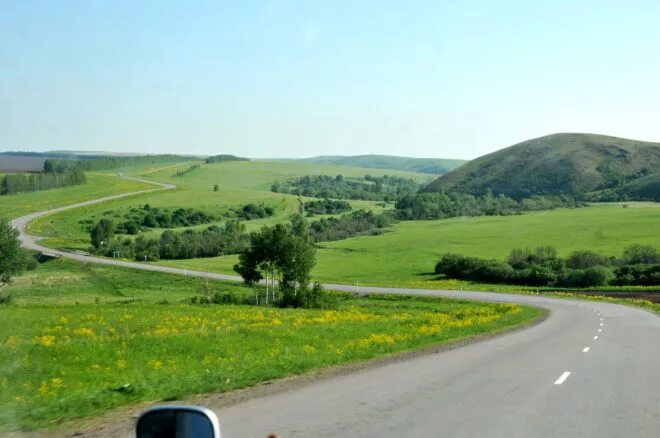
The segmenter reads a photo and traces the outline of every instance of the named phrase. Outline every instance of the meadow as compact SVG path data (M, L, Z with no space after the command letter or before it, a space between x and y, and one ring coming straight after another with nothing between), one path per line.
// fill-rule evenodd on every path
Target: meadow
M591 249L607 255L619 256L626 245L633 243L648 244L660 248L660 234L656 231L660 220L660 204L646 203L629 203L626 209L619 204L600 204L578 209L562 209L512 216L455 218L443 220L402 222L392 227L391 232L378 236L365 236L320 244L317 253L317 264L313 271L313 278L320 281L353 284L376 285L394 287L402 286L455 289L482 288L456 280L437 280L433 273L435 264L443 253L451 252L486 258L505 259L512 249L551 245L563 256L574 250ZM161 261L160 264L184 267L189 269L231 273L237 256L223 256L218 258ZM498 290L521 289L517 287L504 288L498 286Z
M146 401L179 399L190 394L239 389L260 382L340 364L355 362L434 345L447 344L476 335L495 332L523 324L540 315L540 310L514 305L478 303L434 298L374 296L358 299L339 294L335 308L315 310L285 309L245 306L188 304L190 297L200 294L200 279L106 267L88 266L64 260L52 260L21 277L4 291L15 297L14 304L0 306L0 431L27 430L53 426L67 420L97 415L114 407ZM239 284L211 282L213 290L248 294L253 291Z
M631 202L626 204L595 204L586 208L545 211L513 216L458 218L442 220L402 222L392 227L390 232L380 236L366 236L319 244L314 280L352 284L460 289L469 287L469 282L437 280L432 270L442 253L451 252L487 258L505 259L512 249L551 245L563 256L576 249L593 249L607 255L620 255L623 247L631 243L650 244L660 248L660 235L655 231L660 218L659 204ZM31 224L30 232L49 237L44 243L52 247L85 249L89 247L89 235L80 219L121 218L121 213L131 207L147 204L158 207L191 207L210 212L218 212L250 202L265 203L275 208L276 216L247 222L248 231L284 220L298 209L297 196L273 193L269 189L273 182L299 176L316 174L356 176L387 174L410 177L422 182L428 175L372 169L363 169L330 165L250 161L206 164L182 177L172 176L176 171L188 168L191 163L181 163L162 167L123 169L132 174L159 181L171 182L177 185L177 190L155 192L64 212L39 219ZM221 273L232 273L237 256L224 256L214 258L160 261L160 264ZM355 208L382 210L376 203L367 201L350 201ZM149 236L161 233L160 228L144 233ZM213 183L220 186L218 193L212 190ZM191 228L205 228L207 224Z
M429 175L391 170L365 169L319 164L299 164L249 161L245 162L227 162L212 164L203 164L197 169L180 177L171 176L178 171L187 169L192 163L183 163L154 169L128 168L122 171L147 179L175 184L178 189L146 194L63 212L39 219L31 223L29 229L32 233L54 239L45 241L46 245L59 248L85 248L89 246L89 235L81 221L86 219L97 220L104 216L104 212L111 213L109 218L119 220L122 211L148 204L154 207L189 207L215 214L250 203L263 203L274 208L277 214L273 217L247 222L248 230L280 222L299 210L298 196L270 192L270 187L276 181L307 175L333 175L342 174L348 177L362 177L367 174L381 176L386 174L415 179L420 182L429 181ZM383 209L377 202L356 200L350 202L355 209L366 209L378 211ZM163 230L154 230L148 234L159 234ZM219 184L219 191L213 191L214 184ZM209 225L202 225L193 228L204 228Z

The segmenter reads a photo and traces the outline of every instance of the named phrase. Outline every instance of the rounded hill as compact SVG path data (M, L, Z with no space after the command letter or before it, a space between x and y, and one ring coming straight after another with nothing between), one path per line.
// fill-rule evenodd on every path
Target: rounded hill
M475 159L437 179L428 186L428 190L445 191L456 191L481 195L489 189L495 194L502 194L518 199L539 195L597 196L604 193L609 195L638 197L640 193L644 199L660 200L657 181L660 174L660 144L593 134L560 133L529 140Z

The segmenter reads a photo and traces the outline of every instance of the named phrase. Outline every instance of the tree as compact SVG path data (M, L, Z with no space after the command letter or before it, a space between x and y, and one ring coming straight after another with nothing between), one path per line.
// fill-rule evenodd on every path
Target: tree
M318 290L309 291L310 272L315 263L315 250L309 232L308 225L301 216L295 215L290 225L278 224L272 227L263 227L259 232L250 234L250 247L239 256L239 263L234 266L234 270L242 276L246 284L254 284L260 281L266 276L277 277L280 291L283 293L279 304L286 306L301 307L313 301L305 299L309 293L318 294Z
M219 185L217 184L216 183L213 187L213 191L216 192L220 191L219 190Z
M25 252L21 249L18 237L18 231L13 228L7 221L3 220L0 223L0 288L11 281L12 276L18 274L25 268L26 256Z
M95 248L99 248L104 242L107 243L112 237L114 233L114 227L112 221L102 218L96 225L92 230L90 234L92 244Z

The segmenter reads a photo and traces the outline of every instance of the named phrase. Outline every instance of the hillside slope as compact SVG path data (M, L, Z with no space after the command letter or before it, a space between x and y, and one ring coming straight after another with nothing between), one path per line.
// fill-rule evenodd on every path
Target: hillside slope
M467 162L467 160L432 158L417 158L382 155L357 155L355 156L321 156L298 160L296 161L341 165L355 167L385 169L399 170L439 175L443 175Z
M439 178L429 185L428 190L452 190L482 195L489 187L496 194L504 194L518 199L536 195L548 195L593 196L599 192L607 192L609 196L627 195L647 199L660 199L658 179L656 175L660 174L660 144L591 134L561 133L538 138L526 141L478 158Z

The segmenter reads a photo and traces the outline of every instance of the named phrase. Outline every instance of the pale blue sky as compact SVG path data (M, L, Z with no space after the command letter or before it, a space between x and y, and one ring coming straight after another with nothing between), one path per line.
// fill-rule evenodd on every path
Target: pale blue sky
M556 132L595 132L660 142L660 1L561 0L557 1L321 1L299 2L277 1L52 1L0 0L0 150L40 150L69 149L210 154L231 153L253 157L292 157L331 154L375 153L430 157L472 158L529 138Z

